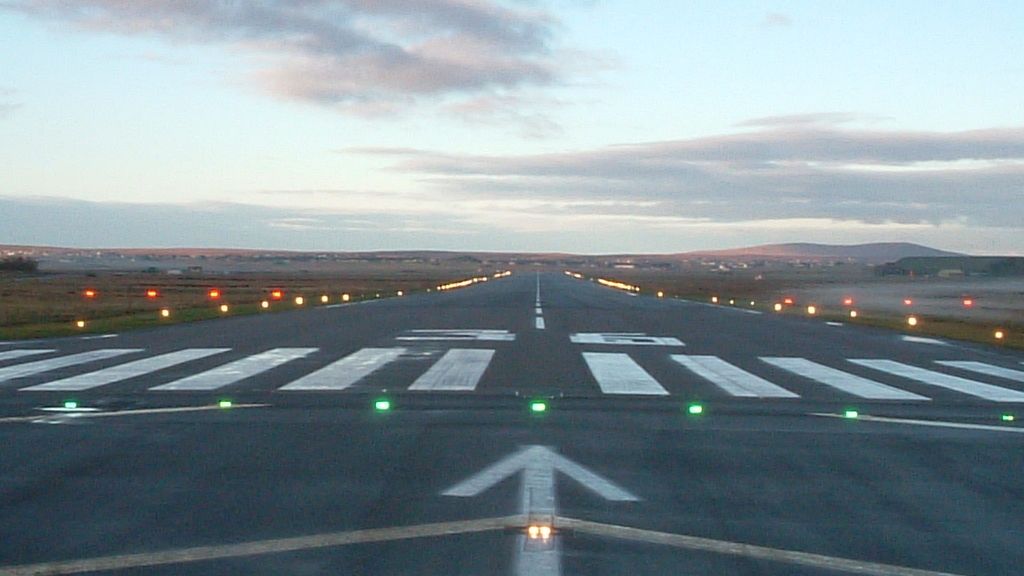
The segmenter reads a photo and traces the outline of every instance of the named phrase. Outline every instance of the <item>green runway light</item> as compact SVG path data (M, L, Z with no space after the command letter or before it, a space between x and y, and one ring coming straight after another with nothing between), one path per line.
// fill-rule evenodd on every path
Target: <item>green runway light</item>
M856 410L846 410L844 413L844 418L851 419L855 419L859 417L859 412Z
M1015 421L1015 416L1012 414L1002 414L1001 416L1001 420L1005 422L1011 422Z
M687 406L687 413L691 415L699 415L703 414L704 410L703 405L694 403L696 404L691 404Z
M375 410L379 412L385 412L391 410L392 405L390 401L386 399L380 399L375 401L374 406Z
M233 402L229 400L220 400L218 403L218 407L226 409L226 408L230 408L233 406Z
M541 413L546 412L547 408L547 404L542 401L535 401L530 403L530 408L531 412L536 413Z
M78 402L73 400L67 400L69 401L65 401L63 405L65 409L77 409L79 406Z

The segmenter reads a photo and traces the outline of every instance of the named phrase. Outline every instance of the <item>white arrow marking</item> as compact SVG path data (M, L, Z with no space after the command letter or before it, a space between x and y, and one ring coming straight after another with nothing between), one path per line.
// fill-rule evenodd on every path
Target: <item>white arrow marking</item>
M522 471L523 477L520 501L520 512L528 517L546 517L549 522L553 520L556 511L554 471L559 471L569 476L594 493L607 500L618 501L638 501L637 497L578 464L556 453L553 449L542 446L527 446L450 488L442 495L460 497L474 497L513 475ZM525 535L517 537L514 573L520 576L556 576L561 574L559 542L555 539L546 547L530 546Z

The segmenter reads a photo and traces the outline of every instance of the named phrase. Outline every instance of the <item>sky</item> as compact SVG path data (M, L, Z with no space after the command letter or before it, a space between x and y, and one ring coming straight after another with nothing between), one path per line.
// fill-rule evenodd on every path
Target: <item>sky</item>
M623 0L0 0L0 243L93 247L216 247L312 250L388 250L421 249L598 253L667 253L783 242L853 243L904 241L972 254L1024 254L1024 3L969 0L806 2Z

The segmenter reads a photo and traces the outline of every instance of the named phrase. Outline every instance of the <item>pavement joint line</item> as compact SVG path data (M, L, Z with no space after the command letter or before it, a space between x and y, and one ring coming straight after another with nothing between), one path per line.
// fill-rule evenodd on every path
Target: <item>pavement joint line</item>
M72 410L68 409L59 411L51 410L46 414L27 416L0 418L0 423L27 422L50 419L58 415L63 417L86 418L112 417L157 414L208 411L226 411L238 409L267 407L271 404L236 404L227 409L217 405L191 406L117 411L105 412L84 411L83 409Z
M953 422L881 417L865 415L857 415L856 420L872 422L890 423L910 425L975 430L1005 432L1011 433L1024 434L1024 428L1013 427L963 423ZM814 416L847 419L845 415L840 414L822 413L810 413Z
M715 553L805 566L848 573L872 576L963 576L958 574L905 567L761 546L615 525L557 516L555 522L559 529L629 541L662 545L689 550Z
M300 551L364 543L375 543L512 529L522 530L528 520L524 515L423 524L410 526L354 530L295 537L254 541L212 546L204 546L174 549L147 553L116 555L83 559L10 566L0 566L0 576L24 576L44 574L53 576L166 565Z

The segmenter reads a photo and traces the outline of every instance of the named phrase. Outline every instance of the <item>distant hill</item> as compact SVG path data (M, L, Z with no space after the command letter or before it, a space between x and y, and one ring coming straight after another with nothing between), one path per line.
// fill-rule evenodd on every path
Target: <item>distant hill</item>
M692 252L681 255L689 257L713 257L743 259L795 259L818 260L847 260L870 264L881 264L911 257L945 257L964 256L962 254L940 250L912 243L873 243L853 245L837 245L806 243L786 243L765 245L725 250Z

